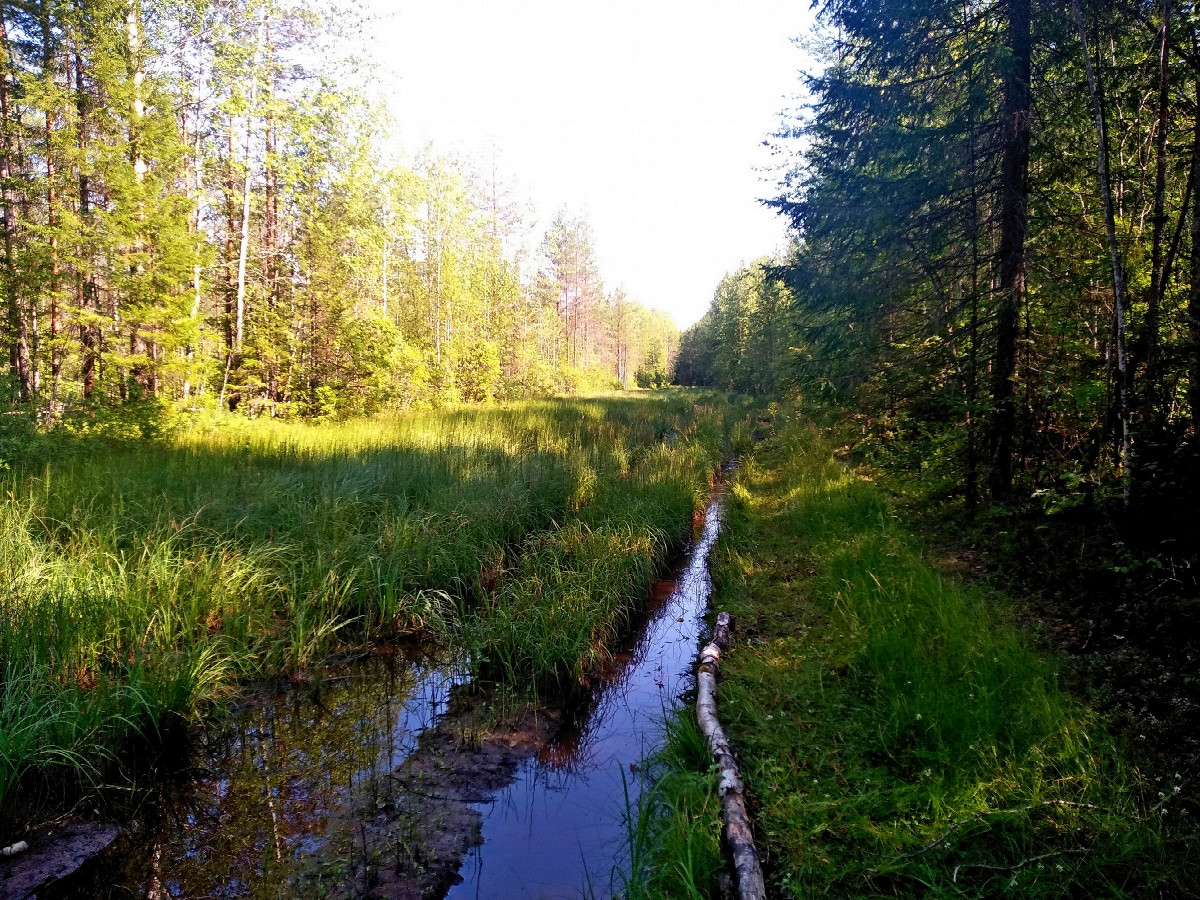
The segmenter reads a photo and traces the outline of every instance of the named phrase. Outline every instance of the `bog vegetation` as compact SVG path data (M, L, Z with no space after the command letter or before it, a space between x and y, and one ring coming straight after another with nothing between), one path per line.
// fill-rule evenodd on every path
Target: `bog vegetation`
M562 693L591 677L653 573L688 534L694 505L722 451L724 400L533 402L533 398L666 383L678 336L671 320L604 286L588 222L565 208L541 226L513 196L497 160L467 160L426 150L404 165L389 151L391 128L352 52L365 24L351 2L49 0L0 4L0 330L9 364L0 378L0 572L0 827L19 821L29 809L125 771L138 741L155 742L248 679L300 673L332 650L413 634L461 648L475 674Z
M537 401L320 426L291 423L197 422L153 443L73 436L60 429L33 442L5 474L0 511L0 575L7 586L0 612L0 807L9 826L27 806L121 777L132 738L157 743L248 679L297 675L335 650L358 650L413 634L428 648L451 647L476 675L562 696L597 674L628 616L647 596L652 578L686 540L725 450L729 426L743 412L716 395L674 394L631 398Z
M865 465L968 562L1021 591L1043 640L1077 661L1035 653L1005 604L935 572L880 490L853 478L810 427L792 426L741 475L717 572L721 594L761 642L730 657L728 691L776 882L799 893L1196 895L1190 860L1200 717L1195 678L1200 592L1200 220L1197 10L1179 2L825 0L808 105L778 136L785 168L774 206L794 227L791 248L726 276L703 319L685 333L602 282L587 222L564 209L536 236L492 166L426 152L406 167L384 153L389 126L339 52L354 4L260 0L41 0L0 5L0 300L9 365L0 385L0 577L0 828L35 806L126 771L130 748L196 716L246 679L301 673L329 652L414 634L460 647L474 675L563 694L594 674L655 570L681 542L727 439L748 452L763 427L723 394L543 401L551 394L676 381L735 393L800 395L854 464ZM637 832L663 850L642 889L699 897L715 888L715 803L695 732L678 723L659 793L669 814ZM1066 672L1112 715L1103 720L1057 684Z
M680 381L750 391L800 384L809 396L853 402L860 413L864 436L968 507L1035 502L1049 512L1081 516L1100 508L1151 554L1182 558L1197 489L1196 423L1200 404L1200 209L1193 183L1200 164L1200 140L1191 93L1199 71L1191 40L1195 12L1178 4L1064 3L838 2L820 5L824 22L823 71L810 76L811 104L779 139L791 162L773 204L795 227L792 251L726 276L705 318L685 335L677 371Z
M1196 9L1174 2L982 3L832 0L818 5L823 24L809 104L778 139L786 169L773 205L794 225L792 249L726 276L706 316L682 336L677 379L742 391L794 389L858 425L838 438L934 512L935 526L1023 593L1040 595L1055 645L1083 656L1096 695L1131 723L1144 752L1191 768L1200 760L1200 705L1194 676L1200 620L1200 539L1195 512L1200 492L1200 234L1200 132L1194 96L1200 65L1195 49Z
M1200 551L1195 511L1200 495L1200 140L1195 8L1169 0L1122 2L821 1L807 105L776 136L784 168L773 206L793 225L791 248L725 276L704 318L681 336L677 380L741 391L795 391L807 415L828 425L826 444L799 426L744 470L717 598L743 614L750 639L728 660L726 690L776 883L798 895L1195 896L1195 771L1200 755L1196 668ZM667 757L667 817L648 887L671 896L709 894L718 862L713 792L691 725L681 722ZM940 553L1017 600L964 588L941 574L895 519L926 527ZM1060 690L1059 681L1082 690L1087 706ZM847 475L852 465L883 489Z

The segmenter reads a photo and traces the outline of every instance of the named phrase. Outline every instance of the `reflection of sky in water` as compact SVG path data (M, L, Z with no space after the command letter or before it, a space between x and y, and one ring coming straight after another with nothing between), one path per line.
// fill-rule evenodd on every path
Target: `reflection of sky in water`
M450 890L449 900L528 900L614 893L619 889L617 874L625 845L626 789L633 804L643 788L637 771L645 757L662 745L664 712L673 708L689 685L711 584L706 560L719 531L719 507L715 500L708 508L703 533L692 550L672 592L662 605L652 610L647 625L620 656L625 657L600 690L592 708L577 729L520 766L516 780L480 807L484 811L483 845L472 852L459 872L464 880Z
M437 718L444 712L452 686L466 682L466 677L461 673L450 673L441 669L426 670L418 666L414 671L416 686L413 696L404 704L392 730L395 750L387 758L388 767L393 768L404 758L415 750L420 733L434 724Z

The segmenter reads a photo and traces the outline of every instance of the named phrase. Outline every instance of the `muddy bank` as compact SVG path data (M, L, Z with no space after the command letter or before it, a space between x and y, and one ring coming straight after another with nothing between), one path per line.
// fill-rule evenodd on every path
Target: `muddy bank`
M486 897L495 900L528 900L622 893L628 861L627 816L642 792L641 763L663 745L665 715L694 683L692 665L701 635L707 632L703 619L712 585L706 561L720 528L720 497L710 502L698 535L686 558L669 580L659 583L637 626L616 653L616 663L593 692L591 704L580 715L564 722L561 731L538 754L520 764L514 781L478 807L484 816L481 845L469 853L460 872L463 881L450 888L449 900Z
M396 769L383 777L375 800L362 796L348 817L359 824L359 845L354 848L352 867L338 893L342 896L389 898L439 898L462 879L459 873L464 857L481 844L484 815L480 808L498 791L512 784L521 765L538 755L552 740L561 727L562 716L558 710L528 708L499 728L487 722L495 716L486 709L486 701L480 698L422 735L419 748Z
M706 558L719 532L719 503L709 505L696 540L682 563L660 582L614 657L614 663L584 701L571 709L526 706L497 712L500 697L462 692L436 726L420 735L417 750L383 780L375 798L362 798L352 819L360 823L353 872L337 894L373 898L508 898L581 897L590 891L618 893L625 864L627 803L636 804L641 791L640 762L662 745L664 714L692 684L691 668L711 587Z
M21 900L38 894L39 889L69 879L114 844L122 836L122 830L114 825L101 825L82 822L70 822L41 829L24 842L29 848L0 860L0 896Z
M219 896L272 897L291 894L320 896L346 866L330 855L345 844L345 809L416 748L419 736L447 710L452 687L464 679L452 667L438 662L376 657L327 671L306 685L286 686L250 697L219 725L201 733L190 780L159 783L134 801L120 838L69 877L40 889L40 898L166 898ZM0 898L19 897L26 870L60 851L59 835L51 833L0 884Z

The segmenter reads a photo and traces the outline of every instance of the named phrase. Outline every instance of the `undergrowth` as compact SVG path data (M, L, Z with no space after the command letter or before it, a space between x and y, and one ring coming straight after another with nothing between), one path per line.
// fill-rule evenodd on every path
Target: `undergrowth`
M731 491L726 530L712 557L717 587L712 607L731 611L739 629L737 644L725 660L719 710L738 748L769 879L785 896L1027 896L1184 897L1200 893L1200 879L1194 866L1195 836L1174 782L1149 783L1129 761L1099 715L1058 687L1058 660L1037 654L1006 611L1004 598L974 590L937 572L879 490L835 461L824 436L814 426L794 421L743 464ZM680 722L662 766L644 887L650 896L716 896L720 854L714 841L681 842L679 834L715 834L715 797L703 756L684 762L681 754L694 741Z

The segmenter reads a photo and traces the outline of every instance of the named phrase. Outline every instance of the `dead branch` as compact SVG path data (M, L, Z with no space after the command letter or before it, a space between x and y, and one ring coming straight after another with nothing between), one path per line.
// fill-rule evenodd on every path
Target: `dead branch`
M993 815L1027 813L1046 806L1051 806L1099 810L1104 808L1090 803L1062 800L1047 800L1026 806L1014 808L981 811L961 820L952 823L946 831L935 840L915 850L899 855L896 859L917 856L934 849L945 841L959 829L967 825Z
M1040 854L1020 861L1011 865L998 865L979 863L960 864L953 869L952 882L957 884L957 876L960 870L974 868L1009 872L1014 874L1025 866L1051 858L1067 855L1083 855L1087 851L1079 849L1067 849Z

